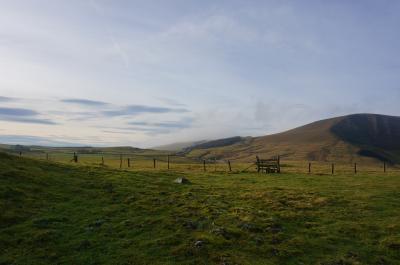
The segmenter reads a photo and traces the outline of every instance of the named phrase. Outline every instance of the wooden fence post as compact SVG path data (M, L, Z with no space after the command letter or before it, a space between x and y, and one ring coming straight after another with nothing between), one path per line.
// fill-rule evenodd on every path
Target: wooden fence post
M354 173L357 174L357 163L354 163Z
M128 168L130 168L130 158L127 158Z
M280 160L280 155L278 155L277 160L277 165L278 169L277 167L277 173L281 173Z
M49 159L49 155L50 154L46 153L46 158L47 162Z
M153 158L153 167L155 170L156 166L156 160L157 159Z
M120 156L120 170L122 167L123 161L122 154Z
M76 152L74 152L73 162L74 161L76 163L78 163L78 156Z
M102 156L102 160L101 165L105 166L104 165L104 156Z
M203 160L203 169L205 173L206 171L206 162L207 161Z
M19 156L22 156L22 152L19 152Z
M336 164L332 163L332 176L335 172L335 165Z
M231 172L232 171L231 164L230 160L228 160L229 172Z
M309 162L308 169L308 173L311 174L311 162Z
M167 159L167 167L169 171L170 168L170 157L168 154Z

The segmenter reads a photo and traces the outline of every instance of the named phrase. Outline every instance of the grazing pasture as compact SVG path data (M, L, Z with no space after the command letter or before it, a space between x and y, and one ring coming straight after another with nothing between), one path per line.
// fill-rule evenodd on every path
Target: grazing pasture
M233 172L238 173L251 172L257 172L256 159L254 155L254 162L237 159L232 160L222 159L218 159L215 157L197 158L167 151L139 149L126 147L114 148L93 148L89 147L81 148L64 148L30 147L30 149L20 152L13 149L4 149L5 152L23 157L62 163L70 165L96 166L134 171L138 170L145 171L163 170L168 169L175 171L204 172ZM342 160L336 161L316 161L294 160L281 157L280 162L283 172L290 173L307 173L323 175L334 174L370 174L387 173L391 172L400 174L400 165L387 163L376 160L352 160L347 162ZM79 158L76 164L73 160L75 152Z
M242 173L210 168L205 172L201 171L201 162L198 170L167 169L160 164L158 170L146 166L134 169L118 169L118 164L114 166L101 166L97 162L61 163L0 154L0 264L273 264L399 264L400 256L400 175L397 171L358 173L339 171L335 175L298 173L289 165L283 165L282 174L260 174L249 172ZM191 182L180 185L174 181L182 176Z

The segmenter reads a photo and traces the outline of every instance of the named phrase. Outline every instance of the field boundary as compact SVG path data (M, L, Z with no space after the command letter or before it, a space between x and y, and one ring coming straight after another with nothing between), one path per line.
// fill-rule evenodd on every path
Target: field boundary
M242 172L257 173L257 162L245 162L237 160L211 159L206 159L192 158L175 154L163 155L128 153L88 153L66 152L65 153L55 152L38 153L6 152L12 155L67 164L71 164L93 166L101 166L126 170L163 170L182 171L211 172L244 173ZM356 161L347 162L321 161L302 161L282 160L281 158L280 165L283 173L291 173L321 175L354 174L367 173L400 173L400 169L399 165L377 161L372 163L368 163Z

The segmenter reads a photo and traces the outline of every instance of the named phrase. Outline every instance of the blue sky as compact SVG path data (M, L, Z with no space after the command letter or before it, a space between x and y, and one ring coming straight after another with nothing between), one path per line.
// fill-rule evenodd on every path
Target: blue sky
M104 1L100 0L60 1L17 1L0 1L0 142L41 144L126 145L149 147L173 142L219 138L237 135L263 135L278 132L320 119L354 113L378 113L400 116L400 1L182 1Z

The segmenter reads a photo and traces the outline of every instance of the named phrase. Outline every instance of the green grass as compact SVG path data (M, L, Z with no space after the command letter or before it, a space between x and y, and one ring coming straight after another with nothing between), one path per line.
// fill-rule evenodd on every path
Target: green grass
M320 175L312 175L292 173L277 175L220 172L214 173L162 171L129 171L91 166L75 166L23 158L0 154L0 264L400 264L400 173ZM186 176L192 184L182 185L174 183L174 178ZM195 246L196 241L202 241L201 246Z

